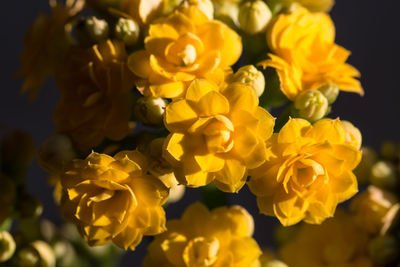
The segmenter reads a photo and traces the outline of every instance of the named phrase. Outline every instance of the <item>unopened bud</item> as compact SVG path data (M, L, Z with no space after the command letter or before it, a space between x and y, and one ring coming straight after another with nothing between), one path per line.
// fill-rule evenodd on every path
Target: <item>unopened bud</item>
M372 148L368 147L361 147L362 155L361 161L354 171L355 176L356 175L357 179L360 184L367 184L369 183L369 179L372 166L375 164L378 159L378 155L377 154Z
M368 246L369 255L374 263L378 265L382 265L387 266L395 261L399 256L400 249L399 244L395 237L387 235L385 236L379 236L371 240Z
M140 32L140 28L138 24L133 20L132 19L120 18L117 23L115 27L115 34L117 38L121 40L128 46L130 46L135 45L139 37Z
M342 122L341 120L342 125L344 128L346 132L346 142L350 144L356 148L359 149L361 148L362 140L362 136L360 130L354 126L351 122L343 120Z
M322 93L324 94L327 99L329 104L331 104L335 102L339 94L339 87L335 84L331 83L327 83L319 88L318 90Z
M288 265L281 261L277 260L272 260L264 262L261 263L261 267L288 267Z
M56 261L55 260L55 256L54 252L50 246L45 242L40 240L34 241L36 242L31 243L31 246L36 252L39 256L39 266L42 267L51 267L55 266Z
M247 84L253 88L256 92L257 96L259 97L263 94L265 87L265 79L263 74L261 71L257 70L257 68L252 65L248 65L240 68L233 76L232 81L234 82L238 82Z
M214 13L215 19L222 21L226 24L232 28L239 27L238 17L240 0L213 0L215 12Z
M135 114L138 120L139 120L145 124L153 125L157 125L161 123L163 118L163 114L164 114L167 103L163 98L153 97L143 97L138 100L134 109Z
M68 136L59 134L55 134L46 139L40 146L38 152L38 162L41 167L51 173L58 173L62 172L64 165L71 161L77 156L75 151L71 140Z
M15 262L15 266L22 267L35 267L39 266L40 260L38 253L31 247L26 247L20 250L19 250L14 261Z
M19 200L17 204L17 209L19 212L21 217L24 218L36 218L40 216L42 214L43 208L39 200L36 198L26 193L23 193L20 197L19 195Z
M211 0L189 0L187 1L190 6L194 6L204 13L208 18L208 19L212 20L214 16L214 8L213 4Z
M385 161L378 161L371 167L370 181L373 185L384 188L393 188L396 186L397 182L396 171L395 167L391 162Z
M175 185L170 188L168 199L166 203L170 204L173 203L178 202L184 196L185 190L185 186L183 185Z
M394 160L400 157L400 145L394 142L390 141L387 141L383 143L380 149L380 152L382 156L386 159L390 160Z
M58 240L60 241L56 241L53 245L53 250L56 258L57 264L57 265L60 264L60 266L75 266L73 265L72 265L76 259L76 254L74 248L71 244L71 243L65 240Z
M294 105L298 112L299 116L305 119L312 121L316 121L324 117L328 110L328 102L326 98L320 91L314 90L307 90L298 95L295 101Z
M100 42L108 37L109 29L108 23L104 20L103 19L99 19L93 16L84 19L79 22L76 29L76 34L79 41L86 45L89 45Z
M10 233L6 231L1 231L0 234L0 264L1 262L5 262L8 260L12 257L14 253L16 248L16 244L14 239Z
M245 32L252 35L255 34L260 33L266 30L268 24L272 18L272 14L268 6L261 0L255 1L249 1L244 3L240 6L238 18L241 29Z

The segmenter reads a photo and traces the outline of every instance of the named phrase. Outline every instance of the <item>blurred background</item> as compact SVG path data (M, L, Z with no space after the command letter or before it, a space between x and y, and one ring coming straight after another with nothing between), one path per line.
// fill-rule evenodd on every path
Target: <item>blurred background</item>
M378 1L368 0L361 1L357 0L350 1L338 0L331 13L333 19L336 25L336 42L353 52L348 62L359 69L362 75L361 81L365 91L365 96L361 97L356 94L341 93L338 101L335 102L331 116L350 121L362 131L364 144L376 148L385 140L400 141L400 88L399 84L400 70L400 43L398 5L395 0L382 0ZM13 78L13 74L19 67L19 56L23 46L23 38L29 26L40 12L49 12L48 0L23 0L21 1L6 1L3 5L0 20L0 28L3 35L1 39L0 46L2 53L0 71L1 82L0 97L0 136L5 131L17 128L27 131L32 135L37 146L53 133L55 128L52 122L52 112L59 98L59 94L52 80L47 81L35 102L30 103L27 97L19 94L22 80ZM46 183L47 174L35 162L30 166L28 178L28 186L30 193L39 198L44 205L43 217L47 218L58 224L62 222L59 209L53 201L52 190ZM271 218L258 214L255 198L245 186L238 195L233 193L230 198L230 203L243 205L255 217L255 237L261 247L273 245L272 233L277 221ZM201 198L197 189L188 189L183 200L175 204L170 205L166 210L168 218L175 218L179 217L187 205ZM134 252L127 252L122 261L122 266L138 266L144 255L148 242L145 240Z

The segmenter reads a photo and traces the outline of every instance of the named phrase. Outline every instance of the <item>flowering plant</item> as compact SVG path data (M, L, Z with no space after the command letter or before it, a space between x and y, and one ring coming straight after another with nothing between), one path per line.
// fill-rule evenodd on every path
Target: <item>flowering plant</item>
M400 205L394 192L400 184L395 164L399 162L400 146L387 144L379 162L372 151L362 147L362 134L351 122L328 117L340 91L364 95L358 70L347 62L350 52L335 42L335 26L328 13L334 2L330 0L104 0L50 0L51 16L40 14L27 34L18 75L24 77L22 92L29 92L32 100L40 96L40 87L49 75L53 75L61 97L53 114L55 132L38 148L38 162L49 174L49 182L54 188L54 197L69 224L52 236L41 227L39 202L28 209L24 205L34 198L25 192L24 172L31 159L31 142L25 134L15 134L3 140L0 178L1 204L6 207L0 211L0 223L5 231L0 233L0 261L18 266L65 266L113 264L122 250L135 250L146 238L151 241L141 266L233 267L284 266L387 266L398 263ZM228 196L239 198L244 187L248 187L262 214L275 217L284 228L276 230L278 255L261 248L253 236L255 223L251 214L241 205L228 206ZM167 209L182 199L186 188L196 188L202 192L203 203L197 202L187 207L180 219L169 219ZM338 205L356 195L360 183L368 184L369 188L352 200L348 211L336 210ZM21 237L9 233L11 220L20 220ZM86 254L78 254L78 248L87 245L106 249L96 254L89 247ZM35 228L25 228L29 222L34 222ZM63 255L67 246L70 253L66 259ZM21 141L25 148L12 146ZM71 228L78 230L74 240ZM322 253L315 255L315 248L322 249Z

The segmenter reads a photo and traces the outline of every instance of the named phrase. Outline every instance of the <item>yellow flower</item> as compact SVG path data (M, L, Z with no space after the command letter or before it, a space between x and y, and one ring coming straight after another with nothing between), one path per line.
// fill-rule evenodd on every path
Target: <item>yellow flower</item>
M159 97L174 98L183 96L188 85L196 78L207 78L219 83L223 83L227 69L237 61L242 51L242 46L240 38L234 31L220 21L210 20L199 10L191 6L180 12L176 11L166 18L162 18L150 25L149 34L145 39L145 49L137 51L130 55L128 61L129 69L143 80L137 84L144 95L150 95Z
M305 224L301 225L299 230L296 236L279 250L282 260L290 266L303 267L335 267L339 266L364 267L373 267L372 261L369 258L367 249L368 235L364 232L360 230L358 226L353 223L351 216L340 211L335 214L335 217L328 220L321 225L309 225Z
M123 42L106 40L87 49L71 48L63 67L58 69L56 75L56 81L62 97L55 110L54 119L57 132L68 135L81 150L86 151L98 145L106 138L117 140L124 138L129 132L129 121L131 114L131 101L128 93L134 86L134 77L126 65L126 54Z
M146 163L143 155L136 151L123 151L116 154L114 158L104 154L92 153L84 160L75 160L67 167L65 172L61 177L63 192L61 205L64 216L75 224L82 235L90 245L101 245L112 241L121 248L133 250L141 241L143 235L155 235L165 231L165 214L161 205L166 201L168 194L168 189L156 178L146 174L144 167Z
M184 99L175 100L167 106L164 120L166 128L172 133L166 138L164 156L175 168L175 175L182 184L193 187L203 186L213 181L219 189L228 192L237 192L245 183L247 176L247 169L255 168L261 165L268 157L269 153L264 143L272 134L275 119L264 109L258 106L258 99L254 89L245 84L233 83L220 92L218 87L210 81L197 78L189 87Z
M314 224L319 224L327 218L333 216L337 204L353 196L357 191L357 180L352 171L357 165L361 158L361 152L351 144L346 141L346 131L339 120L323 119L312 125L304 119L290 119L280 132L273 135L269 144L275 157L267 161L260 167L250 173L251 178L248 184L251 190L257 197L257 201L260 212L269 215L276 216L284 226L293 225L302 220Z
M251 238L254 226L253 218L246 210L239 206L223 207L209 211L203 204L195 203L188 207L181 219L168 221L167 224L168 231L155 237L154 241L148 246L148 253L143 262L143 267L163 266L178 267L197 267L201 266L208 267L254 267L259 266L258 258L261 254L261 251L255 240Z
M354 216L356 223L358 223L359 227L365 230L370 233L375 235L379 233L385 222L385 218L391 208L396 204L397 200L396 196L389 192L374 186L369 186L366 191L363 192L353 199L350 206L351 211L353 211L355 216Z
M45 79L52 73L57 64L63 62L63 57L70 42L67 36L67 27L66 26L75 15L80 12L85 2L81 0L75 1L67 1L65 6L55 0L51 0L50 4L52 8L52 13L51 18L41 13L37 18L30 28L24 40L25 44L20 58L22 66L15 75L25 78L21 91L24 93L30 90L30 97L32 101L37 95Z
M363 95L363 90L359 81L354 78L360 76L359 72L349 64L345 63L351 52L334 43L335 33L334 25L329 16L324 13L311 13L299 6L292 14L282 14L277 17L267 32L267 37L268 45L272 52L268 54L270 58L260 63L264 67L270 67L275 68L279 77L281 84L281 90L290 100L294 100L300 92L311 89L315 90L328 83L336 84L341 91L355 92Z

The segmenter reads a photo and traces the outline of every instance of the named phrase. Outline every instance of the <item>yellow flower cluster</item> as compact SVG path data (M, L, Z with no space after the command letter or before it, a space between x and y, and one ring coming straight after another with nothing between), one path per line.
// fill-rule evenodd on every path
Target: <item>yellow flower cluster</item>
M144 39L145 49L137 51L130 55L128 62L129 68L143 80L138 82L137 87L146 95L170 98L184 97L185 90L192 81L197 78L206 78L218 83L223 83L226 69L237 61L242 51L241 39L234 31L220 21L209 20L203 12L191 6L180 11L176 11L169 16L158 20L149 26L149 35Z
M361 151L346 139L346 131L340 120L323 119L312 125L304 119L290 119L284 127L270 139L269 144L275 156L266 162L260 167L251 172L251 178L248 184L251 190L257 197L258 206L261 212L267 215L276 216L283 225L287 226L295 224L302 220L315 224L319 224L327 218L333 216L337 204L352 197L358 191L356 178L352 171L357 165L361 158Z
M293 239L279 249L280 255L283 261L290 266L303 267L332 267L341 266L364 267L370 267L374 266L369 256L366 244L368 240L368 235L364 232L360 230L358 226L353 223L351 216L339 210L334 218L329 219L320 226L303 224L298 231Z
M268 54L270 58L260 63L263 67L270 67L275 68L279 77L281 84L281 90L290 100L294 100L299 93L306 90L315 89L315 90L328 83L336 84L341 90L363 94L363 90L359 81L354 78L360 76L359 72L349 64L345 63L351 52L334 43L335 33L335 27L328 14L322 13L311 13L304 8L298 7L293 13L287 14L280 14L269 28L267 32L267 39L268 45L272 53Z
M101 245L112 241L121 248L133 250L141 241L143 235L154 235L165 231L165 214L161 205L167 200L168 190L159 180L146 174L146 164L145 157L137 151L121 151L113 157L92 152L85 160L75 160L67 166L65 172L60 176L63 189L62 206L64 216L75 224L82 235L90 245Z
M196 267L200 266L209 267L255 267L260 265L258 259L261 254L261 251L255 240L251 238L254 226L253 218L246 210L239 206L225 207L218 208L210 211L203 205L199 203L195 203L188 207L181 219L168 221L167 224L168 231L155 237L154 241L148 246L148 253L143 263L143 267L163 266L180 267Z
M270 137L273 131L274 119L266 110L258 106L258 99L254 89L242 83L232 83L222 90L212 82L198 78L192 82L187 91L184 99L175 100L167 106L165 116L165 126L171 132L165 143L165 158L174 166L176 178L183 184L193 187L206 185L213 181L220 190L228 192L237 192L246 182L247 170L260 166L269 156L269 151L265 145L265 141Z
M57 132L69 135L77 147L83 151L87 151L100 144L106 137L113 140L119 140L128 135L132 104L129 97L129 92L134 86L134 76L128 69L126 65L126 54L124 44L119 41L106 40L87 48L71 47L63 67L58 69L56 75L56 81L61 93L61 99L56 108L54 115L54 122L56 126Z

